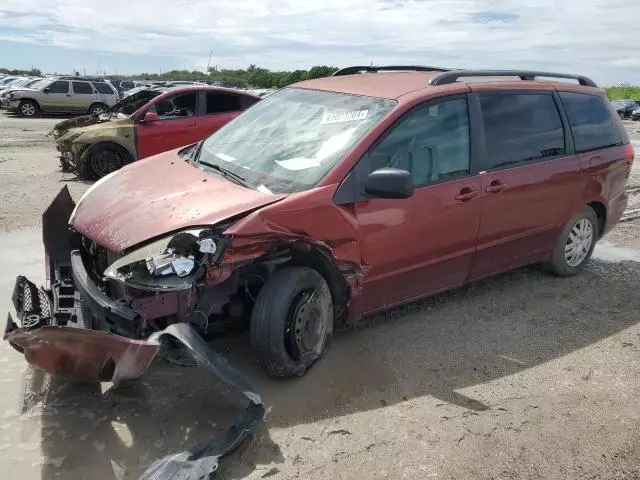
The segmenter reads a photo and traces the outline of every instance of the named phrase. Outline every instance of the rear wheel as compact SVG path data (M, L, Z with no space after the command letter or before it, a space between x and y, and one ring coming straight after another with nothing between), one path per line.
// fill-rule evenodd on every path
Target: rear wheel
M98 115L104 112L108 109L106 105L102 103L93 103L89 108L88 113L92 115Z
M269 375L282 377L301 376L320 358L328 346L333 330L333 309L331 293L327 284L321 275L313 269L305 267L287 267L275 273L267 282L258 295L252 312L250 333L252 346L262 367Z
M27 117L32 117L38 114L39 110L38 104L34 101L30 100L24 100L20 102L17 112L20 116Z
M588 262L591 256L599 235L599 225L597 216L594 210L587 205L581 212L570 220L562 233L557 240L549 265L552 272L560 276L573 276L580 272Z

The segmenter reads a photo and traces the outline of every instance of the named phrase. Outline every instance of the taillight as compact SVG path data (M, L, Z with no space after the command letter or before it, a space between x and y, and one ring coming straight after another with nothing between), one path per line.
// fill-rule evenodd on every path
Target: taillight
M631 143L630 143L625 146L625 154L628 162L631 164L634 162L635 155L633 147Z

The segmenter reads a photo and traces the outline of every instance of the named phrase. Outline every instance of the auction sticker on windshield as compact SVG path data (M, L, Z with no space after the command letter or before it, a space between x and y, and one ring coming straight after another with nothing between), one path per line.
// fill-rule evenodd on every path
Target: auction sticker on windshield
M355 111L335 113L324 113L321 120L321 124L327 124L345 122L353 121L357 121L366 119L368 114L368 110L361 110L359 111Z

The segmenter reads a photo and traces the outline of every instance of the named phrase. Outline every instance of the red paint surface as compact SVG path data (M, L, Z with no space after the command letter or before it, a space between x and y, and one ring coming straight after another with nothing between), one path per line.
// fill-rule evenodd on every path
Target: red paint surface
M79 203L74 223L74 229L110 250L119 252L145 241L187 227L212 225L233 216L280 200L284 196L263 193L237 185L214 173L207 173L180 159L176 149L129 165L99 185Z
M194 92L226 92L238 96L246 96L254 98L260 98L252 95L225 88L201 86L191 86L193 87L175 88L156 97L132 115L136 120L135 130L136 140L137 159L143 159L153 155L193 143L206 138L230 121L241 113L241 111L196 115L190 117L167 119L163 119L150 123L141 122L148 109L169 97L179 94Z

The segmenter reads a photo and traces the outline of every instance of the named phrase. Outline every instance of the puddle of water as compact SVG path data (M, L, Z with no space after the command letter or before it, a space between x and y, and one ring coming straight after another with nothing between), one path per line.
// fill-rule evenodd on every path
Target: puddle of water
M597 243L593 253L593 258L599 259L605 261L614 262L631 261L640 262L640 251L622 247L618 247L605 240L604 240Z

